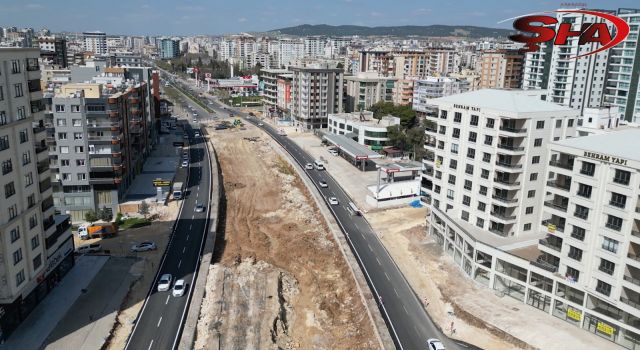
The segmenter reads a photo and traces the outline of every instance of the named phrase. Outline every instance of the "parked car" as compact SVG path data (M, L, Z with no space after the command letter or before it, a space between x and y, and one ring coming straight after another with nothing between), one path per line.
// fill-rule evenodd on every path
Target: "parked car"
M153 242L143 242L132 246L131 249L132 252L142 252L147 251L156 250L157 248L156 244Z
M333 205L338 205L339 203L336 197L329 197L328 199L330 204Z
M435 338L432 338L427 340L428 348L430 350L446 350L444 346L441 341Z
M181 166L182 167L184 168L189 166L189 164L188 160L183 160Z
M318 182L319 186L323 188L327 188L328 187L328 183L327 185L326 181L322 180Z
M167 291L170 289L172 280L172 275L170 274L163 274L160 278L157 289L159 290L157 291Z
M309 170L313 170L313 164L311 163L306 163L305 168L305 169Z
M185 287L185 281L182 279L176 281L173 287L172 294L175 297L182 297L184 294L186 288Z
M331 155L336 156L338 155L338 151L334 149L329 149L328 151Z
M204 212L205 208L205 205L202 203L198 204L197 204L194 209L195 212Z
M75 249L76 253L81 254L96 253L102 251L102 249L101 244L97 243L94 243L82 246L81 246Z

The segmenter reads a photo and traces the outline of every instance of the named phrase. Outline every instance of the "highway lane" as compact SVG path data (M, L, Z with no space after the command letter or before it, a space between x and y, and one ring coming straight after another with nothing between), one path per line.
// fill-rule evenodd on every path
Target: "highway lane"
M306 173L320 192L342 229L351 245L352 249L359 260L374 295L379 296L378 305L387 323L389 329L398 349L427 349L426 341L430 338L438 338L444 343L447 349L477 349L477 347L450 339L437 329L425 310L422 303L415 294L401 272L380 241L368 222L364 217L351 215L347 208L350 198L338 183L325 171L310 170L304 169ZM303 168L307 163L311 163L315 160L301 148L287 137L279 135L276 129L265 122L261 128L284 147ZM232 112L236 115L240 116L257 126L259 121L256 117L250 117L230 107L226 108L219 106L217 101L208 98L208 101L214 101L213 108L217 113L227 113ZM328 197L337 197L339 205L331 205L328 201ZM317 183L322 180L327 182L328 188L322 188Z
M196 203L205 203L208 209L210 190L210 166L208 152L202 139L193 137L193 130L187 125L187 131L190 135L190 168L186 187L187 195L183 200L178 218L176 222L164 257L160 265L149 294L138 317L136 324L126 346L127 349L171 349L175 347L179 338L192 291L193 284L200 257L205 235L207 231L209 210L199 213L195 212ZM174 283L177 279L184 279L187 284L187 290L183 297L173 297L170 290L165 292L157 292L157 285L159 276L167 273L172 274Z

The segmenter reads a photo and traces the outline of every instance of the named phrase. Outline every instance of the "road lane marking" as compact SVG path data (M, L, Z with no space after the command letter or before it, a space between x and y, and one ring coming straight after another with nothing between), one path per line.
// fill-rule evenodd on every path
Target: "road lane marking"
M179 269L181 265L181 260L179 260L178 267Z
M390 281L390 279L387 273L385 271L385 275L388 281Z
M190 240L189 239L189 235L186 236L186 241Z
M399 295L396 289L394 287L394 291L396 295L396 296L400 296Z
M162 321L162 316L161 316L157 324L157 327L159 327Z
M167 305L170 298L170 295L167 295L167 298L165 302L165 305Z
M403 304L402 306L404 310L407 315L409 314L405 306Z
M195 214L193 214L192 217L193 220L195 218Z
M148 349L152 349L151 348L153 344L153 339L152 339L149 345Z
M381 267L381 264L378 258L376 256L376 260Z
M182 253L184 254L186 249L186 247L183 247Z
M371 252L373 252L372 248L370 244L368 244L368 247Z
M190 224L189 228L191 231L192 227L192 224ZM193 218L192 217L192 219L193 219Z

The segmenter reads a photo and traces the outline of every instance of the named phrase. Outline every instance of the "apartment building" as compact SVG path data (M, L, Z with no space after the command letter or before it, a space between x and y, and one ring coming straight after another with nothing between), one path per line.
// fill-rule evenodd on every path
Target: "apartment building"
M523 66L524 60L524 55L517 50L495 50L483 52L479 63L480 71L480 88L513 89L517 89L521 87L522 83Z
M51 100L50 128L47 136L51 151L51 166L54 170L54 203L59 210L69 213L73 220L82 221L87 211L105 208L114 214L118 211L118 204L123 198L133 179L140 171L150 147L147 143L147 135L150 133L146 107L146 83L123 83L109 87L107 84L85 83L63 85Z
M41 51L41 57L44 63L62 68L67 67L67 63L68 59L67 54L67 42L64 38L56 36L42 36L38 38L38 44Z
M370 72L366 73L359 73L353 76L344 76L345 86L345 112L351 112L368 109L376 103L381 102L393 102L393 91L396 79L392 78L378 76L376 72Z
M290 111L291 107L291 85L293 74L288 73L278 75L277 86L277 102L276 109L280 111L286 112Z
M278 100L278 75L283 74L289 73L289 71L285 69L262 69L260 72L260 77L264 85L262 99L264 106L266 112L271 109L275 110Z
M160 41L160 59L172 59L180 56L180 40L173 38L165 38Z
M327 128L327 118L330 113L341 113L343 110L342 102L343 92L343 70L338 68L328 68L331 66L319 64L307 64L309 65L298 67L290 67L293 74L291 89L291 114L295 121L296 125L308 130L320 128Z
M393 90L393 103L397 105L409 105L412 103L413 99L414 84L417 78L408 78L406 79L400 79L396 80Z
M367 111L360 112L329 114L328 119L328 131L333 134L344 135L353 139L360 144L367 146L372 150L382 150L384 146L387 146L389 140L387 132L387 127L400 125L400 118L389 115L378 119L373 118L373 112Z
M424 79L416 80L414 84L412 102L412 108L417 111L418 115L423 116L434 111L434 107L429 103L432 99L463 93L469 91L470 83L466 80L447 77L437 77L431 76Z
M92 52L96 55L103 55L107 54L107 38L106 33L97 31L91 32L83 32L84 50Z
M427 139L426 144L424 192L431 194L433 211L443 211L452 221L463 221L500 237L515 237L534 230L540 208L538 204L543 195L545 168L547 162L546 143L555 140L559 140L575 134L576 121L579 113L563 106L539 100L520 91L484 89L435 99L430 102L438 109L438 114L428 118L430 125L426 130Z
M40 86L39 49L16 49L2 48L0 52L0 160L2 164L1 193L3 204L0 216L0 339L5 339L27 316L73 265L73 241L68 216L55 216L51 185L48 149L46 145L42 93Z
M617 16L622 18L629 24L630 32L626 39L620 44L610 50L606 83L604 90L603 104L606 106L615 106L619 108L619 117L629 122L640 123L640 95L638 92L638 77L640 74L640 39L640 9L618 9Z

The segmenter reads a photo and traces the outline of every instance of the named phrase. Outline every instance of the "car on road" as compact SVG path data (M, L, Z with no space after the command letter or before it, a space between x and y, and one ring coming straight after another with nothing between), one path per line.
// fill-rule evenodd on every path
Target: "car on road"
M182 167L184 168L189 166L189 164L188 160L183 160L181 166Z
M196 118L193 118L192 122L195 123L197 123L198 122Z
M427 340L428 350L446 350L444 346L441 341L435 338L432 338Z
M264 126L264 123L260 122L259 121L258 126Z
M339 203L337 198L335 197L329 197L328 200L331 205L338 205Z
M97 243L93 243L91 244L90 244L78 247L75 251L79 254L96 253L101 251L103 249L102 248L101 244Z
M189 137L190 136L186 133L184 133L183 136L184 139L188 139Z
M200 132L196 131L194 134L195 137L200 137L200 135L201 137Z
M318 182L319 186L323 188L327 188L328 186L327 182L323 180L322 180Z
M329 149L328 151L331 155L336 156L338 155L338 151L334 149Z
M168 291L171 287L172 279L172 275L170 274L163 274L160 278L159 282L157 287L158 291Z
M309 170L313 170L313 164L311 163L306 163L305 168L305 169Z
M176 281L173 287L172 294L175 297L181 297L184 295L185 289L185 281L182 279Z
M197 204L194 209L195 212L204 212L205 208L205 205L202 203L198 204Z
M142 252L147 251L156 250L157 248L156 244L153 242L143 242L132 246L131 249L132 252Z

